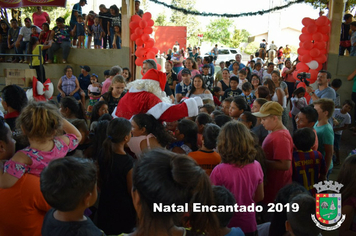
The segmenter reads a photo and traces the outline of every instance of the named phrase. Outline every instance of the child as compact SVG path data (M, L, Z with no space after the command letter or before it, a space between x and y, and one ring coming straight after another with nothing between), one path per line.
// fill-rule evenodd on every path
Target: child
M243 96L248 105L251 107L253 103L256 98L252 92L252 84L249 82L247 82L242 85L242 92L244 92L240 95Z
M303 87L298 87L293 93L294 96L291 98L292 108L291 112L292 116L292 120L294 131L297 129L297 125L295 119L296 115L300 112L300 109L307 106L308 104L306 98L304 97L305 95L305 88Z
M223 111L225 115L229 115L229 113L231 102L235 99L232 97L227 97L229 98L225 98L222 102L222 111Z
M111 120L107 129L107 135L103 145L103 150L98 158L101 194L100 196L98 210L98 226L102 229L109 235L117 235L123 232L132 232L136 222L136 215L131 196L132 182L132 170L134 162L133 158L125 152L124 148L131 138L131 125L129 121L123 118L117 118L112 120ZM120 212L125 214L117 214Z
M220 115L218 115L214 116L214 123L220 127L220 128L224 126L224 125L232 120L231 117L228 116L224 114Z
M141 113L136 115L132 118L131 123L132 128L131 130L132 136L130 140L127 144L130 149L137 157L141 157L140 156L143 151L147 151L156 148L163 148L169 143L171 139L169 134L165 130L164 126L150 114Z
M242 85L247 82L249 81L245 78L247 78L247 69L242 69L238 72L239 84L238 82L238 87L241 91L242 87Z
M250 111L249 107L244 99L240 97L235 97L237 98L234 98L233 102L231 102L229 110L229 116L233 119L238 120L241 114L245 111Z
M90 97L89 102L89 104L87 110L87 117L91 117L91 115L92 109L96 102L98 102L101 96L101 85L102 84L98 83L98 75L97 75L93 73L90 78L90 80L91 84L88 87L88 96Z
M188 92L189 91L190 91L192 87L191 74L190 70L186 68L184 69L183 69L181 73L182 75L182 81L176 85L176 99L178 103L180 102L183 97L185 97Z
M237 120L241 122L250 130L255 127L255 126L257 122L257 118L249 111L244 111ZM256 134L256 138L259 142L258 138L259 139Z
M212 61L210 56L206 56L208 57L204 57L203 63L204 65L208 65L210 67L209 74L209 75L214 76L214 73L215 69L213 63L212 65Z
M105 33L101 25L100 24L100 20L98 16L95 16L94 23L92 26L92 31L94 35L94 48L97 49L101 49L102 44L102 40L104 36L105 38Z
M8 160L14 155L15 151L15 145L16 141L12 138L12 132L8 124L7 125L1 117L0 119L0 160Z
M50 162L47 168L44 169L41 175L40 183L42 194L46 200L53 208L48 211L43 222L42 235L47 236L68 235L72 234L77 235L106 235L99 229L98 229L90 219L84 215L84 211L89 207L95 204L97 197L97 175L96 166L90 160L73 157L68 157L55 160Z
M201 113L205 113L209 115L214 111L215 107L213 105L209 104L204 104L201 108L200 106L199 112Z
M102 95L99 101L104 101L108 104L109 114L113 114L114 111L121 98L127 93L124 92L125 86L126 86L124 77L120 75L115 75L117 76L114 76L111 82L109 89L110 90Z
M127 84L128 83L133 81L133 78L129 69L130 68L124 67L126 68L123 68L122 76L125 78ZM173 90L175 88L174 86Z
M327 175L327 179L333 167L332 157L333 153L334 138L334 134L333 129L328 120L332 115L334 111L334 102L329 99L320 99L313 102L314 108L318 113L318 120L314 127L317 133L318 139L318 151L323 155L325 160L328 173Z
M199 113L195 120L196 125L197 123L198 129L198 137L197 135L198 143L198 147L201 147L202 145L202 136L204 131L205 125L209 123L213 123L212 117L209 114L205 113Z
M317 236L321 235L321 230L319 229L311 218L311 214L315 214L315 207L316 203L314 198L306 194L299 194L292 199L289 204L290 205L294 204L298 204L299 210L295 212L293 211L287 211L287 220L285 224L286 229L291 236L306 236L304 235L313 236ZM344 234L339 233L343 236Z
M342 81L343 80L335 78L337 79L333 79L333 81L331 83L331 89L332 87L335 91L336 97L334 101L335 103L335 108L339 108L341 107L340 98L340 94L338 93L337 92L342 85Z
M38 56L32 56L32 63L30 63L30 66L31 68L36 70L37 78L41 83L43 83L47 80L46 79L45 71L43 65L44 62L43 53L44 52L40 52L40 48L41 46L41 51L44 51L48 49L52 46L52 41L47 45L41 45L38 38L36 37L31 37L30 40L29 45L30 43L30 54L37 55L38 55L41 53L41 59L42 63L40 63L40 60Z
M234 227L230 228L227 227L233 216L233 212L217 212L216 214L219 221L219 231L220 229L219 235L226 235L243 236L245 235L242 230L238 227ZM223 186L213 186L213 190L215 202L216 205L222 205L226 206L231 205L235 205L236 203L235 199L232 193Z
M1 43L0 48L0 53L4 54L6 53L6 49L8 49L8 35L9 29L7 23L5 21L1 21L1 26L0 43ZM6 61L5 60L5 56L3 56L0 58L0 62Z
M90 121L90 130L93 130L93 127L97 125L96 124L100 117L104 115L109 113L108 108L108 104L104 101L99 101L93 106Z
M268 133L268 132L261 123L261 118L259 118L257 117L256 125L253 127L251 131L258 137L259 143L261 146ZM256 98L252 105L251 111L254 112L259 112L260 108L266 103L269 102L265 99L261 98Z
M249 131L241 122L231 121L223 126L219 134L217 142L217 148L222 160L222 164L217 165L213 170L210 176L211 181L215 185L225 186L234 196L239 205L243 205L247 206L259 202L263 199L263 174L261 166L255 159L256 151L254 147L254 140ZM228 225L230 227L240 227L245 234L257 232L257 226L255 212L235 212L233 217Z
M33 26L35 25L31 26L31 37L34 37L39 38L39 33L37 31L37 26Z
M222 72L225 67L225 63L226 62L222 61L219 63L220 69L216 74L214 82L214 86L217 86L218 81L222 80Z
M220 99L221 95L221 91L222 91L220 87L214 87L213 90L213 98L215 106L220 106L221 104Z
M210 91L212 91L214 83L214 79L212 75L209 74L209 72L210 66L206 64L203 67L203 72L202 77L206 86L206 88Z
M351 37L351 47L350 56L356 56L356 23L355 21L350 23L350 28L352 32Z
M72 31L73 33L73 35L75 31L78 38L77 48L84 48L85 32L85 26L82 14L77 16L77 21Z
M298 129L307 127L312 129L314 131L315 135L315 140L314 144L311 149L315 151L319 150L318 149L318 137L315 129L314 128L315 125L318 120L318 112L311 106L307 106L302 108L301 107L300 111L297 115L295 121Z
M252 74L251 77L251 83L253 87L253 93L254 95L256 91L259 86L263 84L260 83L260 79L257 74Z
M210 123L207 124L203 126L205 126L203 131L202 140L202 146L198 151L192 152L191 152L187 155L191 157L206 171L207 175L209 175L215 167L217 165L221 162L221 158L219 154L215 151L214 150L216 147L217 138L219 134L220 130L220 127L214 124Z
M92 146L92 142L89 136L89 132L88 125L86 121L86 120L81 119L77 119L71 122L77 129L78 129L82 136L82 140L79 143L78 147L73 152L69 153L68 152L68 156L73 156L81 158L90 158L92 149L91 146Z
M341 109L340 108L336 108L333 114L333 118L338 122L334 122L334 129L333 127L334 133L334 144L335 154L336 156L335 165L339 165L340 163L340 152L339 154L340 147L340 143L343 130L346 130L351 123L351 117L349 113L355 107L355 103L351 100L345 100Z
M196 123L190 120L186 119L182 119L178 124L175 134L176 142L172 144L170 148L172 152L184 154L188 154L193 151L195 151L198 149L197 144L197 140L198 128Z
M350 235L355 234L356 230L356 226L354 221L356 209L356 187L355 189L356 181L356 155L352 155L347 157L344 162L340 170L337 180L340 183L344 185L341 189L342 199L342 214L346 214L346 219L343 223L339 229L339 235L345 235L349 234Z
M263 76L263 71L262 64L259 62L255 64L254 69L252 72L256 74L257 74L258 78L259 77L261 85L263 82L262 80Z
M70 96L67 96L62 99L61 98L60 107L60 112L64 118L70 122L76 119L85 119L85 117L82 106L75 98Z
M316 192L313 185L318 182L325 180L326 172L325 160L319 151L314 151L311 149L315 142L315 134L312 128L302 128L295 131L293 137L293 141L296 149L293 153L293 157L292 162L293 173L292 180L302 185L315 197Z
M264 140L262 144L262 147L266 155L267 176L266 180L263 204L267 204L273 202L279 190L284 186L292 182L292 170L291 165L293 149L293 141L287 128L283 125L282 121L283 107L277 102L270 101L265 103L260 109L260 111L252 114L258 117L261 117L261 123L267 131L271 131Z
M10 20L11 24L11 27L8 32L7 36L6 36L5 36L5 32L3 32L3 35L8 38L7 39L7 45L9 48L10 49L14 48L16 54L18 54L18 50L15 45L19 34L20 27L18 27L18 23L16 19L14 18ZM19 62L19 57L14 57L12 63L16 63ZM1 53L3 53L2 51Z
M114 25L114 31L113 44L112 44L114 49L121 49L121 29L119 25Z
M197 64L199 72L201 73L204 71L202 70L204 65L202 61L202 59L199 55L197 58Z
M51 160L66 156L67 152L75 149L82 138L80 133L74 126L64 119L61 116L59 112L55 107L44 102L40 102L36 103L31 103L24 108L17 120L18 127L21 127L23 133L27 138L31 146L17 152L11 159L4 164L4 172L0 170L0 188L11 188L25 172L38 176L40 175L44 167L46 167ZM66 134L59 136L55 135L61 131L61 126Z
M231 97L234 98L238 96L242 93L241 89L239 87L239 78L235 76L232 76L230 79L230 88L227 88L224 93L223 99Z

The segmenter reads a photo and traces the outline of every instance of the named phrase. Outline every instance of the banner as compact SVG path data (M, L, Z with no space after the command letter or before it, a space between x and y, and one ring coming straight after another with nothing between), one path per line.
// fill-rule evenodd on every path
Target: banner
M0 7L3 8L17 8L21 7L40 6L50 6L65 7L66 5L66 0L0 0Z

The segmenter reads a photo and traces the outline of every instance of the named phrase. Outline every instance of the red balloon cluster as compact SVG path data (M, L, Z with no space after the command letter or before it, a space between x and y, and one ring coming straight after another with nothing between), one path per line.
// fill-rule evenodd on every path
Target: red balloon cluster
M322 69L322 64L327 61L327 51L328 53L327 42L329 41L330 25L330 20L325 16L321 16L315 20L307 17L302 20L302 24L305 26L302 29L302 33L299 38L300 40L298 52L299 57L298 58L300 62L297 65L297 69L293 72L293 76L297 81L297 74L302 72L306 72L311 74L310 79L308 79L311 84L315 82L317 78L318 71ZM305 83L300 83L300 87Z
M152 26L154 25L154 21L151 19L152 17L151 13L147 12L143 14L142 19L139 15L134 15L131 17L131 21L129 25L131 32L130 39L136 43L137 47L135 54L137 57L135 64L142 67L143 65L143 61L147 59L153 59L157 62L155 58L156 54L158 53L158 49L154 45L154 39L149 36L153 31ZM161 65L157 64L158 70L161 70Z

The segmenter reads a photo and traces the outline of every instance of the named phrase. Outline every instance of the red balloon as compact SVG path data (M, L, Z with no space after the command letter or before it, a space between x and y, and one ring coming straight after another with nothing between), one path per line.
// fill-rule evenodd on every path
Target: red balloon
M146 50L142 47L138 47L135 54L137 57L142 57L146 52Z
M302 55L301 56L306 54L310 52L309 51L303 48L299 48L297 51L298 55Z
M301 42L310 41L312 40L312 35L310 34L304 34L306 33L302 34L299 36L299 38Z
M141 17L138 15L134 15L131 17L131 21L141 22L139 21L141 21Z
M310 41L305 41L303 44L303 48L307 50L311 50L313 48L314 44Z
M322 49L321 51L320 49L320 54L327 54L327 50L326 49Z
M147 21L148 26L150 26L150 27L154 25L154 21L151 19Z
M317 26L328 25L330 23L329 19L325 16L320 16L315 22L315 23Z
M303 42L300 42L299 44L299 48L302 48L303 46Z
M306 17L302 19L302 23L304 26L308 26L312 24L315 24L315 21L312 19L308 17Z
M139 37L136 41L136 45L138 46L142 46L144 43L144 41L140 38Z
M307 31L309 34L313 34L317 32L318 28L315 24L309 24L311 25L307 26Z
M148 59L154 59L156 54L154 52L150 51L146 54L146 55Z
M154 45L154 41L151 37L146 43L145 41L145 48L152 48Z
M298 81L300 80L297 78L297 76L300 71L297 70L292 73L294 79Z
M143 66L141 66L141 72L140 72L142 76L144 75L143 72Z
M321 63L317 63L320 65L314 70L319 71L323 68L323 64Z
M317 78L317 76L319 72L319 70L317 69L313 70L309 70L310 76L310 81L314 81L314 83Z
M323 39L321 39L325 42L328 42L329 41L329 37L326 33L324 36L323 34Z
M143 30L140 28L136 28L135 32L136 34L137 35L139 36L137 37L141 37L143 34Z
M322 50L326 48L326 43L324 42L315 42L314 44L315 46L313 47L320 49L318 50Z
M143 30L145 34L151 34L153 31L153 29L149 26L147 27Z
M300 82L297 84L297 88L304 87L302 88L306 88L306 84L304 82Z
M147 34L143 34L141 37L141 39L144 41L142 42L147 42L150 38L151 37Z
M308 54L304 55L301 57L301 62L307 63L311 61L312 59L312 57Z
M143 14L142 19L146 21L150 20L152 17L151 13L147 12Z
M322 25L324 26L319 26L318 28L318 32L322 33L323 34L328 34L330 31L330 27L326 25Z
M296 67L297 71L306 72L309 70L308 64L307 66L305 63L301 62L297 64Z
M157 49L159 48L153 47L152 48L152 52L153 50L154 54L157 54L159 50Z
M320 56L314 59L319 63L325 63L327 61L327 57L323 54L319 55Z
M307 28L308 27L303 27L301 32L304 33L308 33Z
M309 53L312 58L315 58L319 56L320 54L320 50L316 48L314 48L310 50L310 53Z
M160 64L157 64L157 70L161 71L162 68Z
M307 93L305 93L305 97L307 101L308 105L310 102L311 96Z
M143 29L147 27L147 22L145 20L141 20L139 23L139 27Z
M130 38L133 42L134 41L138 38L137 34L133 33L134 34L131 34Z
M131 21L129 25L130 29L135 30L139 25L140 24L136 21Z
M322 41L323 39L323 34L322 34L318 32L312 35L312 39L315 41Z
M142 57L138 57L137 59L136 57L135 64L138 66L142 66L143 64L144 59Z

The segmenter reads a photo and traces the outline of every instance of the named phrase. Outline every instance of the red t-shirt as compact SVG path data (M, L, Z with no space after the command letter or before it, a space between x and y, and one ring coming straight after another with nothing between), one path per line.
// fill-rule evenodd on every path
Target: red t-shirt
M49 16L46 12L42 12L42 14L37 14L35 11L32 16L33 20L33 24L37 26L42 29L42 24L47 22L47 18L49 18Z
M287 129L282 129L268 134L263 142L262 147L265 153L267 160L287 160L292 161L293 147L293 141L289 132ZM268 169L266 175L266 182L264 188L264 198L263 202L267 204L273 202L279 190L286 185L292 182L292 164L289 169L290 170L285 171L281 170Z

